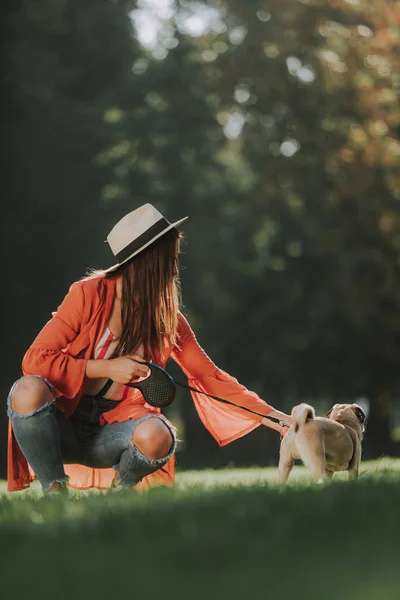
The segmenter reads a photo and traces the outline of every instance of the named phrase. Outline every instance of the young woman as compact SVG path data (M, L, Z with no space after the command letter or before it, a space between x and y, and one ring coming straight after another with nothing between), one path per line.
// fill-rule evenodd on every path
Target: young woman
M125 216L113 229L107 239L118 263L109 269L97 272L73 284L58 310L41 331L25 355L22 365L23 376L13 384L8 398L9 436L8 481L9 490L19 490L29 486L34 477L38 478L46 494L63 492L67 485L80 489L131 486L146 487L162 484L172 485L174 479L176 438L175 430L159 410L146 403L140 391L126 385L135 379L148 376L148 367L142 362L152 361L164 368L169 357L178 363L188 377L189 384L204 392L225 398L235 403L283 420L290 425L290 417L272 408L230 376L215 366L199 345L191 328L179 309L179 284L178 261L180 238L177 226L186 219L171 224L149 203ZM239 438L263 423L283 433L285 429L277 424L232 406L221 404L199 393L191 392L200 419L221 446Z

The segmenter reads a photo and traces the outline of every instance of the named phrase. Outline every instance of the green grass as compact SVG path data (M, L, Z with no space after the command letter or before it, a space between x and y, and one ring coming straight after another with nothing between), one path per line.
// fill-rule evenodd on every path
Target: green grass
M175 490L157 489L143 495L130 492L86 494L76 494L69 498L44 499L34 490L20 495L3 493L0 497L0 546L1 596L3 600L29 598L97 598L132 598L237 599L270 598L307 600L399 600L400 593L400 460L387 460L363 464L362 475L357 483L344 481L343 476L325 485L314 485L301 467L295 469L291 483L284 487L276 485L276 469L245 469L179 473Z

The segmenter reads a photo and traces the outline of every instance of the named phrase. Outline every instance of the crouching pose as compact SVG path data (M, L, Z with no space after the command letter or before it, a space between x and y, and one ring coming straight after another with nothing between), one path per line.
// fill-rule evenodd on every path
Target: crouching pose
M239 405L291 422L291 418L274 409L227 374L215 366L199 345L191 328L179 309L179 283L178 260L180 236L177 226L185 219L171 224L149 203L130 213L115 225L107 239L118 263L114 267L95 272L72 285L64 300L29 348L22 362L23 376L13 385L8 398L9 434L8 478L9 491L26 488L36 476L47 494L65 491L67 484L79 489L131 486L147 487L162 484L171 485L174 479L176 438L175 429L159 410L146 403L141 393L126 384L149 373L144 361L151 361L165 368L169 356L179 364L189 379L189 384L206 393L221 396ZM191 393L201 421L221 446L250 432L262 423L283 432L279 425L230 405L222 405L199 393Z

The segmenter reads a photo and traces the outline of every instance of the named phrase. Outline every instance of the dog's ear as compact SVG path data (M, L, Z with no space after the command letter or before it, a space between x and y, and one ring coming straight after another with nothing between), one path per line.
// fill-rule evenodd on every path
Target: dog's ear
M354 412L356 416L363 425L366 419L366 415L362 408L357 405L356 404L353 408Z
M331 413L334 407L332 407L328 412L324 414L325 419L326 418L330 418Z

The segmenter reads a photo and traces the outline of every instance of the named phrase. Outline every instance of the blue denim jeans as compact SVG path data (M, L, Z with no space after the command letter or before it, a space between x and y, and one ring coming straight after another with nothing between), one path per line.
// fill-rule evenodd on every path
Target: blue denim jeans
M163 416L149 415L133 420L100 426L99 420L102 413L115 407L119 403L96 396L83 396L71 418L65 418L63 413L56 408L55 398L38 409L28 414L16 413L11 406L11 400L15 383L11 388L8 398L8 413L16 439L22 452L42 485L46 493L54 482L66 482L68 478L62 464L79 464L96 468L114 468L117 474L114 484L128 487L136 485L142 478L164 466L176 450L176 431ZM132 433L139 423L150 418L157 418L162 420L171 432L173 443L169 452L164 458L152 459L142 454L132 441ZM43 379L53 393L53 389L50 383Z

